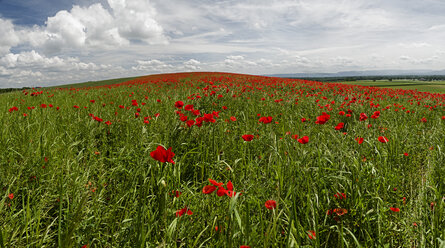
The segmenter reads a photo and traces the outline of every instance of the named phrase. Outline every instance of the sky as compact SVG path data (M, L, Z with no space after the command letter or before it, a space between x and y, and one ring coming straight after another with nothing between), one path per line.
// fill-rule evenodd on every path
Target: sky
M0 87L46 86L131 76L188 71L216 71L254 74L305 73L368 70L445 70L445 1L439 0L333 0L125 0L0 0Z

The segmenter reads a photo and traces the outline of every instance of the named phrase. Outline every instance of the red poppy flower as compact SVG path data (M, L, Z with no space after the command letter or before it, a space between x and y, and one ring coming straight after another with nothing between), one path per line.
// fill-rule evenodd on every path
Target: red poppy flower
M271 210L276 208L276 201L274 200L268 200L265 202L265 206L266 208Z
M261 122L265 124L270 123L271 123L273 118L270 116L266 117L261 117L259 120L259 122Z
M103 120L103 119L96 116L94 116L93 119L99 122L102 122Z
M360 116L359 120L361 121L365 121L368 117L365 113L361 113Z
M212 114L204 114L204 121L206 122L210 122L214 123L217 121L214 119L214 115Z
M376 119L380 116L380 111L375 111L371 117L371 118Z
M188 120L186 123L188 127L190 127L194 125L195 124L195 120L191 119L193 120Z
M298 139L298 135L294 134L296 135L292 135L293 140L294 139Z
M168 195L172 195L173 193L174 197L179 198L182 193L183 192L181 192L177 190L176 191L174 190L173 189L172 194L168 193L170 194Z
M196 117L195 124L196 126L201 127L202 125L202 123L204 119L203 117L198 117L197 119Z
M222 183L213 184L216 185L214 186L219 185L218 188L217 195L221 197L222 196L226 195L230 197L232 197L236 195L236 193L237 192L233 191L233 185L231 181L230 180L227 184L227 189L222 186ZM215 181L214 183L216 183Z
M217 196L221 197L227 194L227 190L225 188L221 187L219 187L216 194L217 194Z
M433 211L436 204L436 202L431 202L430 205L430 209Z
M337 209L333 209L333 213L335 213L339 216L341 216L348 213L348 210L343 208L335 208Z
M384 136L379 136L378 139L381 143L387 143L389 141L388 138L387 138Z
M390 207L390 210L394 212L400 212L400 209L398 208Z
M189 104L190 105L186 105L184 108L184 110L189 111L193 110L193 108L194 106Z
M343 129L344 125L344 124L342 121L340 124L339 122L335 128L335 130L338 130Z
M222 183L220 183L214 180L209 178L210 179L208 179L210 183L217 187L219 187L224 184Z
M9 193L11 194L8 194L8 197L11 201L14 197L14 194L13 193Z
M174 164L176 163L172 160L172 159L175 154L171 151L172 148L170 147L167 151L163 146L159 146L155 149L157 150L152 151L150 154L152 158L163 163L168 162Z
M234 122L235 121L237 120L236 117L232 116L231 115L230 120Z
M183 215L184 214L191 215L194 213L191 210L186 207L185 207L181 209L176 211L176 217L179 217Z
M364 138L358 137L357 136L356 141L359 143L357 144L362 144L364 140Z
M309 142L309 137L307 136L303 136L302 138L298 139L298 142L302 144L305 144Z
M199 116L200 114L200 110L196 109L198 110L191 110L192 114L196 116Z
M328 113L323 112L322 115L319 116L315 119L317 119L315 123L318 124L324 124L330 119L330 115L326 114Z
M312 239L310 240L315 239L316 239L316 234L314 230L308 230L308 235L309 239Z
M208 185L204 186L204 187L202 191L204 194L210 194L216 190L217 188L215 186L211 185Z
M405 156L409 156L409 154L405 152L404 155Z
M246 135L242 135L243 140L246 141L252 141L254 137L254 135L248 134L244 134Z
M245 245L241 245L240 248L250 248L250 246Z
M334 197L338 199L346 199L346 194L344 193L339 193L339 192L335 194Z
M181 109L184 105L185 104L181 101L177 101L176 103L175 101L175 107Z
M421 120L421 122L426 123L427 121L427 120L424 116Z
M18 111L18 108L15 106L14 106L8 110L10 111L8 112ZM29 107L28 108L29 110Z
M233 191L233 185L231 181L230 180L227 184L227 188L226 193L229 197L232 197L236 195L236 192Z

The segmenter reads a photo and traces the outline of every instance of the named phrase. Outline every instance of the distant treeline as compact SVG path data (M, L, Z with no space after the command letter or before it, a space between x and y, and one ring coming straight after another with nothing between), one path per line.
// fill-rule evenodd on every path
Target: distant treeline
M28 87L25 87L21 88L0 88L0 94L14 91L21 91L27 89L31 89Z
M376 81L377 80L386 80L390 81L395 80L407 80L430 81L439 81L445 80L445 75L392 75L388 76L356 76L334 77L302 77L301 79L316 81L325 82L332 82L351 81L372 80Z

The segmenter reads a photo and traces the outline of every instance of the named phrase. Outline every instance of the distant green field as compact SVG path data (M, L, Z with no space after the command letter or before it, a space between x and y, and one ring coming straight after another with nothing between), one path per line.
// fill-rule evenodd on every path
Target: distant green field
M60 85L52 87L50 88L69 88L73 87L77 88L90 87L107 85L116 84L128 81L133 79L140 78L138 77L128 77L126 78L122 78L112 79L97 81L90 81L82 83L70 84L64 85Z
M407 80L395 80L391 81L387 80L375 80L377 81L369 80L361 80L359 81L344 81L339 83L358 85L371 86L389 88L398 88L408 90L413 90L417 89L419 91L426 92L441 93L445 93L445 81L429 81Z

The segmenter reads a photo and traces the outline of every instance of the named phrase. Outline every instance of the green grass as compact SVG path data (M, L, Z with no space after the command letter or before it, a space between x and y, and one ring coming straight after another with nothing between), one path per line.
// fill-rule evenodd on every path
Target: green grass
M393 81L385 80L375 80L377 81L369 80L363 80L359 81L345 81L339 83L355 85L370 86L378 87L391 88L409 90L417 90L423 92L441 93L445 93L445 81L430 81L408 80L391 80Z
M432 95L356 86L327 84L315 82L220 73L185 73L143 77L119 86L77 89L43 89L41 94L34 95L15 92L0 95L0 170L0 247L112 247L239 247L245 244L254 247L441 247L445 243L445 182L443 178L445 167L444 98ZM233 182L234 197L203 194L203 188L210 183L209 178L221 182L226 189L229 181ZM213 113L201 126L188 126L179 118L198 119L192 112L174 107L178 100L200 111L199 117ZM175 164L156 161L150 154L160 145L173 152ZM324 111L331 117L324 125L314 123ZM272 210L265 207L266 200L275 200L278 206ZM194 213L176 216L177 211L186 207ZM271 123L259 123L260 116L272 116ZM255 137L250 143L240 138L246 133ZM387 136L389 143L379 143L378 136ZM297 140L304 136L310 137L306 145ZM340 121L345 124L342 130L334 130ZM309 239L310 230L315 232L316 239ZM355 140L362 136L365 141L361 145ZM344 192L345 200L334 196ZM380 111L379 117L371 118L375 111ZM400 212L393 212L390 207L400 208ZM175 191L181 191L180 197L175 198ZM367 113L366 121L360 113ZM302 118L311 119L302 123Z
M61 85L50 87L50 89L55 88L76 88L91 87L102 86L106 85L117 84L128 81L133 80L138 78L140 77L128 77L124 78L121 78L104 80L96 81L91 81L80 83L71 84Z

